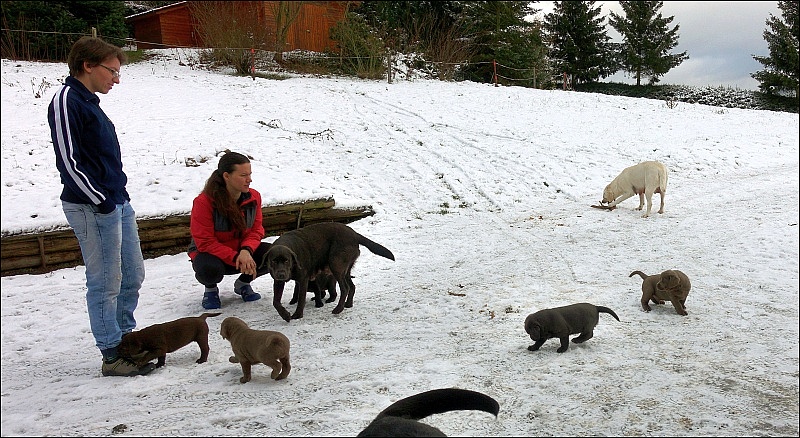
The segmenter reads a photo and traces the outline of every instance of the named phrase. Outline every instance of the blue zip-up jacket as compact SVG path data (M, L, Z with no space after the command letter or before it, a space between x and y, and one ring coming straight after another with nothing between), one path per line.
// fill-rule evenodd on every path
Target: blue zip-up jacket
M69 76L53 98L48 108L48 117L56 158L56 165L64 185L60 199L72 203L95 205L101 213L109 213L114 210L116 204L131 200L126 189L127 177L122 168L121 151L114 125L99 106L100 99L96 94L91 92L76 78Z

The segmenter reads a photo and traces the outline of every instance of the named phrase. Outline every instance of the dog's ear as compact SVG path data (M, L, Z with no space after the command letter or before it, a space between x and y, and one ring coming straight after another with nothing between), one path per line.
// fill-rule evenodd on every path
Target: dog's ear
M292 261L293 271L296 269L303 269L303 268L299 263L297 255L292 250L287 248L291 256Z
M262 269L266 264L267 272L269 272L269 267L268 260L271 250L272 252L272 247L270 247L270 249L262 255L261 259L258 266L257 265L257 270L258 270Z
M539 325L531 318L527 318L525 322L525 327L526 333L528 333L533 340L538 340L539 336Z

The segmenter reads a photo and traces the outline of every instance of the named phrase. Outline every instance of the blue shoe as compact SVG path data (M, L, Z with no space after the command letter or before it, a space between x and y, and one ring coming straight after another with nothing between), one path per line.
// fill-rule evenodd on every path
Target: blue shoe
M202 307L205 309L217 309L221 308L221 304L218 292L205 292L202 302Z
M248 302L255 301L261 299L261 295L255 292L252 288L249 283L241 283L241 286L235 287L234 292L242 297L243 301Z

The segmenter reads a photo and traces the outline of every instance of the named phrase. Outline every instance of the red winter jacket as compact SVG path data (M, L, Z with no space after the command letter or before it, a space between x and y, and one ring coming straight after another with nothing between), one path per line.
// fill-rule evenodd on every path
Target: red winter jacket
M209 253L218 257L228 265L235 266L235 260L241 249L246 248L252 254L260 244L265 234L262 223L262 210L260 193L254 189L250 188L248 193L243 193L238 202L245 218L246 230L240 235L232 230L230 222L214 208L211 198L203 192L194 199L190 220L190 228L192 239L188 249L188 255L192 259L200 252Z

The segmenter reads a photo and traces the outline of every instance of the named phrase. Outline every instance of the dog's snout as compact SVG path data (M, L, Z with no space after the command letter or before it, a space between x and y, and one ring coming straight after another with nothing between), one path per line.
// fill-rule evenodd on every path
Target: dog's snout
M291 279L290 272L286 270L276 270L274 271L270 271L270 273L274 280L281 281L288 281Z

